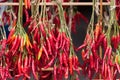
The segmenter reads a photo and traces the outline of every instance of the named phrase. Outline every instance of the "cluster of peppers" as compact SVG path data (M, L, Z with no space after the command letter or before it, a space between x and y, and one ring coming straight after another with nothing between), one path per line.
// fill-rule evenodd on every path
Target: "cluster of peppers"
M83 73L88 75L87 76L91 79L96 77L94 75L98 76L99 74L99 78L103 79L116 80L118 77L119 79L118 75L120 72L120 39L119 26L116 17L119 17L118 12L120 11L115 11L116 9L115 7L114 9L111 7L112 9L110 9L109 20L107 19L106 21L106 17L102 19L104 20L103 21L99 20L98 21L96 24L97 25L91 24L94 23L94 19L90 22L90 26L88 28L86 36L83 44L78 48L75 50L81 50L81 54L83 62L84 62L82 66ZM116 6L115 5L115 1L112 0L110 3L111 3L111 6ZM104 25L105 24L107 25Z
M9 21L10 26L11 24L11 29L9 34L8 37L3 37L0 41L0 80L15 79L15 80L20 79L27 80L33 78L35 79L33 80L40 80L38 79L45 80L53 79L56 80L69 79L73 80L74 79L79 80L78 75L80 74L79 63L78 58L75 53L72 41L71 34L68 28L68 25L70 21L68 14L63 9L61 2L57 1L55 1L57 5L58 6L52 6L51 5L52 9L49 7L44 4L48 2L52 1L50 0L36 0L32 2L29 0L24 0L25 6L23 9L23 0L19 0L19 10L17 6L13 7L13 14L8 16L10 18ZM83 18L87 23L89 21L79 12L77 12L72 18L71 26L75 26L73 27L75 31L76 22L78 22L79 18ZM39 14L39 3L43 1L44 5L41 6L41 10ZM48 69L52 66L53 70L43 71L43 69ZM25 23L23 25L23 19L25 19ZM25 18L22 17L24 12ZM17 16L18 13L18 18L13 18L16 16ZM33 16L30 16L30 8L31 10L31 15ZM68 2L70 0L64 0L65 2L67 1ZM12 1L17 2L17 0ZM53 14L53 10L54 8L54 12Z

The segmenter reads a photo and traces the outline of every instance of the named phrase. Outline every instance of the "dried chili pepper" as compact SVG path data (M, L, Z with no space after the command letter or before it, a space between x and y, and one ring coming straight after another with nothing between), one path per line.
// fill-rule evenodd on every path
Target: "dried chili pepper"
M47 51L45 47L46 46L42 46L44 52L48 60L49 60L49 56Z
M68 67L66 67L65 74L64 73L65 79L68 79L68 75L69 71Z
M90 67L93 68L94 68L94 62L93 55L94 54L90 53Z
M36 69L34 61L32 58L32 72L34 76L35 79L38 80L38 76L37 78L35 67Z
M51 66L54 62L54 58L52 58L48 64L43 67L44 68L46 69L47 68Z

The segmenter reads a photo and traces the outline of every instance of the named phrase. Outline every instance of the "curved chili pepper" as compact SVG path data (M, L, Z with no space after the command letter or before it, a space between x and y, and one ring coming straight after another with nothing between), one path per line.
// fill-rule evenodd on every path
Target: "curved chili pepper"
M104 61L109 51L109 46L108 46L105 51L103 59Z
M120 68L118 64L119 63L115 63L118 71L120 74Z
M35 65L33 58L32 61L32 72L34 76L35 79L38 80L38 78L36 74Z
M102 69L101 74L103 75L104 74L105 66L105 62L103 60L102 65Z
M85 42L84 44L83 44L76 49L76 51L77 51L81 49L87 45Z
M107 47L107 38L105 37L103 41L103 45L105 51Z
M29 14L27 10L28 9L24 9L25 16L26 18L26 22L30 21L29 20Z
M108 66L108 76L109 80L112 80L112 76L111 78L112 74L111 76L110 66Z
M18 63L18 71L20 75L22 73L21 66L21 53L19 54Z
M104 77L106 78L108 75L108 68L106 63L104 66Z
M7 42L9 42L9 41L11 37L15 32L15 28L13 27L10 31L9 35L8 36Z
M56 58L52 58L49 63L45 66L43 68L47 69L49 67L54 63L54 59Z
M48 72L43 74L39 77L44 78L42 80L50 76L51 74L51 72Z
M18 49L21 43L21 39L19 35L18 37L18 40L16 45L13 51L12 50L13 54L11 55L14 55Z
M91 52L90 57L90 67L93 68L94 68L94 63L93 54Z
M18 41L18 36L15 36L15 39L10 50L10 52L15 49L16 46Z
M25 59L24 64L24 68L27 68L28 66L28 56L26 56Z
M43 50L45 54L47 59L49 60L49 56L47 51L44 45L43 47L42 45L43 49Z
M62 56L63 62L66 68L67 67L68 67L67 55L66 57L65 53L62 53Z
M48 47L48 51L50 55L52 55L51 46L52 46L49 40L49 38L46 38L47 45Z
M64 49L66 42L66 40L64 40L61 47L62 51Z
M67 66L65 69L65 74L64 75L65 79L68 79L69 70Z

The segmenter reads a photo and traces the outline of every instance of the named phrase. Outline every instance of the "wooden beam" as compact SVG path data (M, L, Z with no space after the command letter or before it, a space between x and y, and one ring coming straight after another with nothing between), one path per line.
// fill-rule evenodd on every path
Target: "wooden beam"
M65 2L61 4L63 5L70 6L70 5L75 6L92 6L94 4L91 2ZM0 3L0 6L5 5L18 6L19 4L17 1L16 3L10 2L2 2L4 3ZM56 5L56 3L54 2L47 2L46 5ZM103 2L102 5L110 5L110 2ZM44 5L44 3L39 3L39 5ZM101 4L99 3L98 3L99 5ZM23 3L23 5L24 5L24 4Z

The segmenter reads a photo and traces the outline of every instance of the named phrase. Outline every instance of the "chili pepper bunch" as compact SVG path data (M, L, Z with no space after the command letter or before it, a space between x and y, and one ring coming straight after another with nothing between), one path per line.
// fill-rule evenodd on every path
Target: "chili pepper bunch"
M55 80L60 80L64 78L67 79L68 79L70 75L71 80L72 79L78 79L78 74L80 74L79 67L78 57L76 55L74 51L72 40L70 33L67 26L66 21L64 17L64 12L62 6L60 2L57 2L57 8L58 13L57 15L60 22L60 24L56 26L58 26L59 27L54 26L58 23L51 22L48 18L47 9L46 5L41 6L41 11L39 15L39 6L37 3L40 3L37 0L35 4L37 4L36 6L28 6L30 5L27 3L25 4L26 8L28 8L23 10L22 4L23 2L24 1L20 0L19 5L18 17L17 20L13 20L12 28L9 35L7 39L2 39L0 43L3 46L0 46L0 79L11 79L13 78L17 80L18 79L22 78L23 80L30 79L31 79L31 72L35 80L43 79L44 80L52 77ZM22 25L22 17L23 11L25 12L26 16L25 15L26 19L25 25ZM30 17L29 18L28 9L33 8L34 12L32 10L32 16ZM48 69L49 67L53 67L53 71L49 71L45 72L41 70L45 69ZM27 26L27 32L25 29Z
M110 12L110 16L111 16L109 21L104 22L98 21L96 25L94 25L95 27L95 29L91 23L95 23L92 21L94 21L93 16L90 23L90 25L93 27L88 27L88 29L84 42L81 46L76 49L76 50L80 50L80 49L82 50L81 53L82 58L84 63L83 63L82 67L83 73L87 75L90 79L94 78L93 75L97 75L97 74L101 75L102 80L103 79L107 79L114 80L117 78L117 75L120 71L119 58L119 54L120 46L119 48L120 43L118 42L120 42L119 31L119 26L117 22L116 17L117 13L115 13L115 9L114 9ZM111 6L113 6L114 2L115 1L111 1ZM102 25L107 22L108 23L107 26Z

